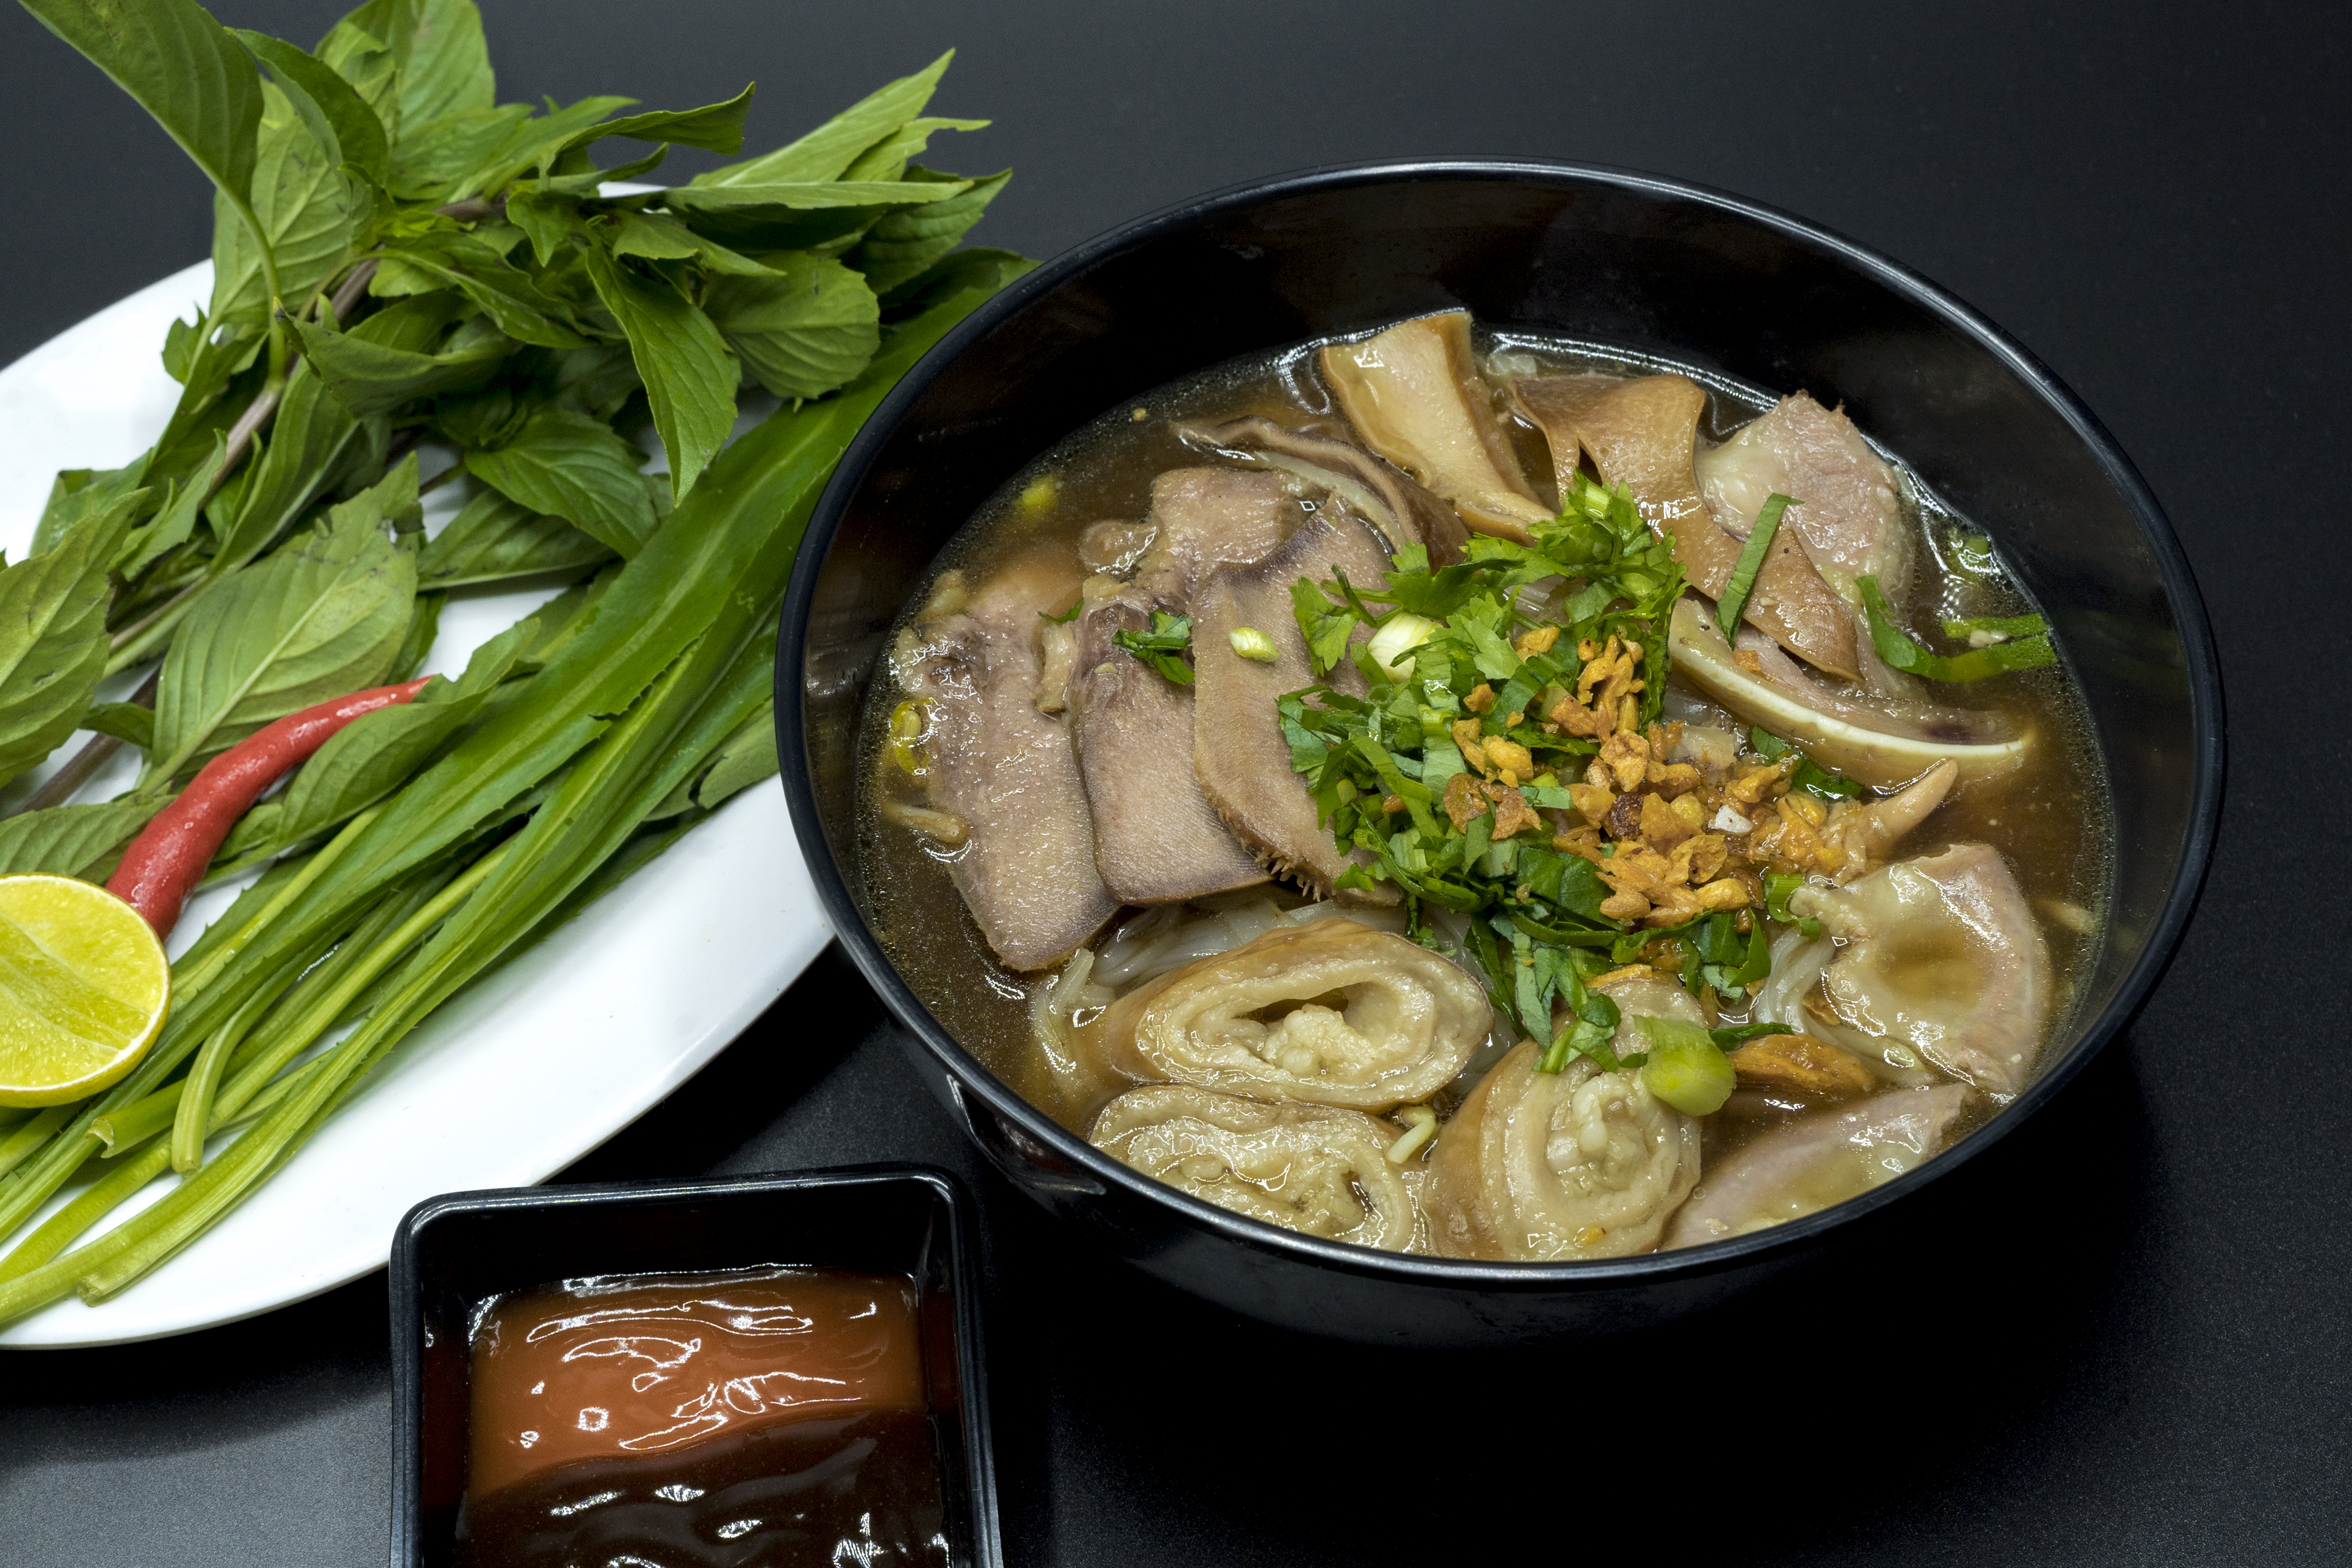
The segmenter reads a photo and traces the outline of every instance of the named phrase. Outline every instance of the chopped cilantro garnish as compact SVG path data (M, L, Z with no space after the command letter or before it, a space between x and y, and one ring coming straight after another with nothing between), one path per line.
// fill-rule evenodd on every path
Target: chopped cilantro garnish
M1195 674L1181 656L1189 647L1192 623L1190 617L1154 610L1149 631L1138 632L1123 629L1114 634L1113 642L1176 684L1190 685Z
M1605 646L1611 637L1641 644L1638 719L1645 724L1658 718L1665 671L1664 616L1685 584L1670 544L1653 535L1626 495L1579 478L1561 515L1527 544L1485 537L1471 540L1465 562L1433 570L1419 547L1401 552L1383 585L1300 581L1293 589L1294 610L1319 675L1339 664L1359 625L1380 628L1402 615L1433 621L1406 649L1357 650L1369 689L1359 698L1320 684L1280 698L1277 708L1295 768L1307 779L1320 817L1340 847L1367 858L1340 879L1344 887L1393 886L1406 897L1409 929L1419 941L1440 943L1426 918L1432 907L1468 917L1462 961L1484 974L1495 1005L1540 1043L1546 1071L1581 1053L1612 1068L1616 1007L1584 983L1633 958L1657 937L1600 913L1610 890L1588 858L1553 847L1553 830L1535 808L1573 809L1561 778L1579 778L1598 743L1547 722L1546 713L1575 697L1582 641ZM1543 583L1559 608L1534 617L1519 603L1521 593ZM1492 745L1496 750L1476 768L1464 755Z

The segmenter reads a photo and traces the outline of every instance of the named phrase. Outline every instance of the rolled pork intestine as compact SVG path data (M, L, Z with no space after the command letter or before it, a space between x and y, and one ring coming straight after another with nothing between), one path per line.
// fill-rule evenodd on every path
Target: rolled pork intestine
M1426 1173L1418 1161L1400 1167L1387 1156L1405 1130L1365 1112L1299 1102L1267 1103L1186 1085L1153 1085L1129 1090L1107 1105L1093 1124L1089 1141L1133 1169L1224 1209L1306 1235L1396 1251L1421 1250L1425 1227L1417 1194Z
M1483 987L1461 968L1414 942L1344 918L1327 918L1303 925L1284 925L1136 988L1073 1036L1074 1045L1102 1068L1139 1081L1173 1081L1265 1100L1295 1100L1376 1111L1426 1100L1456 1075L1488 1032L1491 1013Z
M1669 1217L1699 1180L1700 1125L1654 1097L1638 1070L1603 1071L1590 1058L1578 1055L1555 1075L1535 1071L1541 1049L1531 1040L1521 1043L1485 1077L1439 1132L1432 1150L1427 1199L1433 1249L1454 1258L1538 1261L1621 1257L1653 1249ZM1622 1020L1612 1048L1622 1057L1647 1048L1635 1019L1643 1015L1703 1024L1699 1007L1679 985L1664 979L1629 979L1603 988L1618 1004Z

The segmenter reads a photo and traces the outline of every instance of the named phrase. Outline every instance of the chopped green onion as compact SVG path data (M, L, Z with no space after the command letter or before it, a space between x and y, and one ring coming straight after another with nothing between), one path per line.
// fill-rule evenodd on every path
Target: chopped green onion
M1269 635L1260 629L1249 626L1236 626L1229 634L1229 639L1235 655L1256 662L1272 663L1279 660L1279 651Z
M1736 1085L1736 1075L1727 1057L1702 1025L1645 1016L1634 1020L1652 1046L1642 1071L1644 1083L1660 1100L1690 1116L1706 1116L1720 1109Z
M1370 640L1368 650L1372 660L1392 682L1409 679L1414 671L1414 662L1408 652L1426 641L1440 626L1435 619L1403 610L1391 615Z
M1941 682L1969 682L2009 671L2050 666L2056 662L2054 648L2046 631L1951 656L1932 653L1894 624L1875 579L1865 575L1855 580L1863 595L1874 650L1890 668Z
M1798 503L1789 497L1775 492L1767 500L1747 540L1717 607L1718 625L1727 642L1735 641L1740 617L1787 507Z
M1385 1156L1391 1164L1406 1164L1421 1148L1433 1138L1438 1127L1438 1120L1432 1107L1423 1104L1403 1107L1395 1113L1396 1119L1405 1122L1410 1129L1389 1148Z

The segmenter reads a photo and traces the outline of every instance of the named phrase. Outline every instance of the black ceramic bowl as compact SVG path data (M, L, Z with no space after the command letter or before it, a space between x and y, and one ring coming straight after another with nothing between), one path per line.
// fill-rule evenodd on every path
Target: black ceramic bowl
M1237 189L1140 220L1040 268L982 308L915 367L863 430L816 509L789 593L779 654L777 711L783 781L803 850L841 941L918 1044L929 1081L990 1159L1026 1193L1154 1275L1252 1318L1357 1340L1431 1345L1511 1342L1652 1321L1723 1295L1827 1244L1929 1182L1946 1178L2043 1103L2126 1025L2155 983L2186 922L2210 852L2222 777L2221 690L2205 614L2175 537L2147 488L2095 418L2019 345L1953 298L1881 257L1783 215L1688 186L1592 169L1517 163L1432 163L1332 170ZM1993 535L2010 565L2051 616L2112 784L2116 836L2109 920L2074 1024L2051 1047L2046 1071L2011 1107L1953 1150L1859 1199L1753 1236L1660 1255L1553 1265L1459 1262L1370 1251L1289 1234L1175 1193L1108 1159L1033 1109L961 1047L919 1002L875 939L856 861L854 742L860 706L887 629L931 556L1015 469L1098 414L1173 378L1230 358L1458 306L1496 328L1534 330L1648 352L1775 392L1807 389L1906 459L1933 489Z
M978 1240L969 1195L950 1173L920 1166L881 1165L716 1181L540 1187L441 1194L406 1215L394 1239L389 1272L394 1374L394 1568L446 1568L454 1560L466 1469L469 1341L475 1311L491 1297L582 1275L697 1272L786 1264L841 1268L910 1277L916 1283L924 1348L924 1376L941 1477L946 1533L954 1563L1002 1568L981 1331Z

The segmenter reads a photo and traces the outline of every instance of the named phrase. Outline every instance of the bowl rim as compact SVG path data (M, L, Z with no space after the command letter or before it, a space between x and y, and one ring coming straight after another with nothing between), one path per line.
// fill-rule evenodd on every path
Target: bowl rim
M2105 426L2040 359L1979 312L1916 271L1850 238L1775 208L1697 184L1606 166L1529 160L1431 159L1332 164L1249 181L1179 202L1104 231L1014 279L943 336L895 385L853 440L814 510L785 597L777 656L776 724L782 775L796 836L838 940L898 1021L948 1070L950 1080L1105 1189L1120 1188L1230 1242L1327 1269L1431 1288L1524 1294L1603 1289L1696 1279L1794 1253L1831 1230L1857 1222L1960 1167L2036 1111L2133 1022L2172 958L2204 887L2216 838L2225 775L2222 686L2210 621L2184 551L2157 499ZM1454 1259L1390 1252L1301 1235L1216 1206L1131 1170L1038 1111L956 1040L910 990L867 925L826 840L809 770L803 679L805 633L818 580L850 501L908 409L965 349L1034 300L1109 258L1265 202L1362 184L1496 180L1559 187L1596 186L1697 208L1753 225L1838 262L1929 312L1990 353L2067 424L2121 499L2155 559L2184 652L2195 756L2192 796L2175 879L2138 959L2066 1054L1960 1142L1869 1192L1760 1231L1678 1249L1610 1259L1540 1262Z

